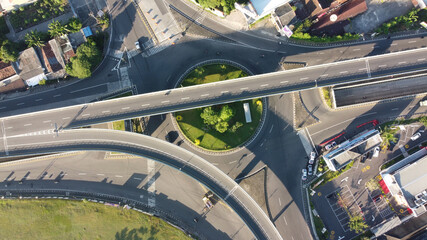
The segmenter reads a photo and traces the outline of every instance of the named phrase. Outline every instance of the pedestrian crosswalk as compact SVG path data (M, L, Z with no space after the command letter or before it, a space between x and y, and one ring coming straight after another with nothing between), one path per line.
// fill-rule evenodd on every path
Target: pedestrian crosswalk
M143 57L148 57L158 53L162 51L168 47L172 45L173 44L169 41L165 41L156 46L146 49L145 50L142 54Z

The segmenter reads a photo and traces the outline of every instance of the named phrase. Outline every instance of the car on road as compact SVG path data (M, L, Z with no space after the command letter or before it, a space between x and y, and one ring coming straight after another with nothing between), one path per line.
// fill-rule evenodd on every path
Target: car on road
M378 145L377 147L375 147L374 151L372 156L376 158L377 157L379 156L380 148Z
M308 175L312 175L313 173L313 165L308 165Z
M335 141L333 142L332 142L326 145L325 148L326 150L330 150L336 146L337 145Z
M139 42L140 41L136 41L135 44L136 49L139 50L141 49Z
M421 137L421 133L419 132L418 132L414 134L411 138L412 141L414 141Z
M303 168L305 169L302 169L302 179L303 181L307 180L307 169Z
M316 156L316 153L312 151L310 155L309 164L313 164Z

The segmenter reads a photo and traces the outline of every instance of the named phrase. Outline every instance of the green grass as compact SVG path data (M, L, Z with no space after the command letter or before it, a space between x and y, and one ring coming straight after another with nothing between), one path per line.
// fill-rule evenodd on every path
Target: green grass
M236 114L230 122L231 127L236 121L243 123L243 126L238 129L235 133L228 131L224 133L220 133L206 126L200 116L202 112L202 108L178 112L175 113L175 116L181 115L182 120L178 121L178 125L185 136L194 143L196 139L200 140L200 147L212 150L227 150L239 146L251 137L256 129L261 119L262 113L262 105L256 105L257 99L247 101L230 103L229 106L235 110ZM235 67L227 65L216 65L208 65L199 68L189 74L187 78L183 81L182 86L188 86L230 79L247 76L247 74L241 70ZM251 123L246 123L243 107L243 102L248 102L250 106L252 121Z
M125 127L124 120L119 120L121 121L117 121L113 122L113 129L116 130L125 131Z
M1 200L0 203L0 226L2 239L170 239L174 240L189 239L184 233L168 224L161 219L130 210L108 206L96 203L82 201L60 200Z
M332 105L332 101L330 97L330 91L331 91L329 87L323 87L325 88L321 88L323 93L324 98L328 106L331 108L333 107Z
M318 180L323 179L325 180L321 183L322 185L330 181L331 181L339 176L350 169L353 166L354 162L355 161L352 161L343 168L337 171L329 171L324 174L324 175Z
M329 235L328 231L327 231L324 233L321 232L324 227L324 225L320 217L314 216L313 217L313 218L315 226L316 232L318 236L321 240L327 240Z

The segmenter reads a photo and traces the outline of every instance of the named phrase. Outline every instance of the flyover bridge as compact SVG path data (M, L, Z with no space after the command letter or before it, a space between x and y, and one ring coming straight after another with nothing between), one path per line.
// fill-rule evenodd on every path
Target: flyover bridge
M422 71L427 68L427 48L416 49L357 59L319 65L297 69L251 76L237 79L181 88L161 91L99 102L84 104L13 116L0 119L0 123L6 131L7 136L34 133L51 129L64 129L85 126L98 123L143 116L153 115L217 104L268 96L314 88L347 83L355 83L386 76L390 77L394 74Z

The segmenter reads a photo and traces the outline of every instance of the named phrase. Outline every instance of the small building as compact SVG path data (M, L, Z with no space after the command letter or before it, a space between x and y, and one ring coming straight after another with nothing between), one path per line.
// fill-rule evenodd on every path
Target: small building
M19 9L19 7L24 6L37 1L38 0L0 0L0 11L10 11Z
M57 42L55 39L52 39L41 48L42 53L44 62L47 72L46 77L47 75L47 80L55 79L64 77L65 73L65 63L63 59L59 44Z
M68 34L68 38L70 43L73 48L73 49L77 49L78 46L86 42L87 40L83 32L83 31L80 30L80 31L73 33Z
M243 105L245 116L246 123L251 123L252 121L250 109L249 103L244 103Z
M285 29L286 27L296 21L296 15L289 3L287 3L275 9L271 14L271 19L276 28L276 29L282 36L286 36L287 35Z
M42 64L34 48L31 47L25 50L20 53L17 61L12 64L16 72L25 82L29 86L33 86L38 85L39 81L46 78Z
M342 143L335 149L324 155L323 157L328 167L332 171L337 171L367 152L371 151L382 143L382 139L378 130L367 130Z
M241 12L242 12L246 19L248 23L252 23L265 16L272 13L276 8L281 6L289 2L289 0L252 0L245 4L241 4L235 3L235 8Z
M74 53L73 47L67 35L65 35L55 39L58 45L61 52L61 54L65 62L65 64L69 63L71 58L77 55Z
M6 93L25 90L26 86L24 82L16 73L12 65L12 64L0 61L0 94L4 94Z

